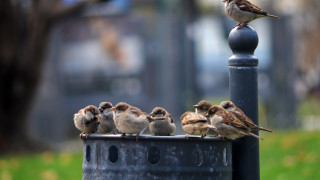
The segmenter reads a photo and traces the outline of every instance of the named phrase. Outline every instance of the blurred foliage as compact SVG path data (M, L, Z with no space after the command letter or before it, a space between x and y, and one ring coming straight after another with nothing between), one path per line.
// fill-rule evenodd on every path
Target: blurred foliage
M320 140L319 142L320 132L318 131L305 131L300 130L296 131L280 131L272 133L261 133L265 140L260 142L260 170L261 180L273 179L274 180L285 180L316 179L320 178L320 171L317 169L320 165L320 156L319 152L320 148Z
M0 157L0 180L18 180L22 179L27 180L57 180L61 179L65 180L82 179L82 154L60 153L46 152L30 155L14 155L6 157Z
M305 116L313 115L314 116L320 116L320 103L319 98L307 98L307 99L299 103L298 108L298 115L302 117Z

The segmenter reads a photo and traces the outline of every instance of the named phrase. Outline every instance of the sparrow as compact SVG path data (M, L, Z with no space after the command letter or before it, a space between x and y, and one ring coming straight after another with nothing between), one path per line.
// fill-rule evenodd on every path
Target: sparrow
M176 126L172 117L164 108L160 107L155 107L150 114L151 117L150 118L149 128L152 135L161 136L169 136L173 134L175 132Z
M78 113L74 114L74 123L77 129L78 129L83 132L80 134L80 138L82 139L82 135L85 134L86 134L86 139L91 133L95 133L98 129L98 124L99 124L97 116L98 116L99 112L98 108L97 107L93 105L89 105L82 109L80 109Z
M215 129L216 128L210 125L209 124L206 117L200 114L198 114L194 112L186 111L188 112L183 113L180 118L182 127L185 132L188 133L184 136L187 138L189 137L189 134L194 135L201 135L201 137L205 137L207 132L209 128Z
M272 15L267 13L257 6L246 0L223 0L223 1L225 4L225 11L227 15L236 21L240 22L235 27L241 28L248 24L250 22L254 20L262 17L266 17L279 18L278 16Z
M206 115L208 111L208 110L212 105L209 101L203 100L200 101L195 105L192 106L195 107L195 113L205 116L206 116ZM211 136L215 137L219 135L213 130L215 129L209 128L208 132L206 134L207 136ZM210 120L207 118L209 124L210 124Z
M112 108L113 107L111 102L101 102L99 105L99 109L100 113L98 117L99 125L98 131L100 134L104 134L111 133L116 134L116 127L113 118L113 111L111 110Z
M200 114L203 116L205 116L207 114L208 110L212 105L211 103L205 100L202 100L200 101L195 105L192 106L195 108L195 113Z
M260 137L250 132L249 130L242 121L241 121L235 116L231 113L226 110L221 106L217 105L211 106L208 112L207 116L210 120L212 125L216 128L215 130L221 137L230 139L234 139L239 138L245 136L251 136L259 139L263 139Z
M245 114L241 109L236 106L235 105L233 102L229 101L222 101L220 104L223 108L227 110L233 114L241 121L247 126L250 131L250 132L255 131L264 130L262 131L272 132L271 130L261 127L260 127L253 123L253 121L248 117Z
M140 140L139 139L139 134L143 133L148 126L150 121L150 115L142 111L138 108L130 105L124 102L119 102L116 106L112 108L113 114L114 122L118 130L123 133L121 136L122 139L126 134L136 134L136 141Z

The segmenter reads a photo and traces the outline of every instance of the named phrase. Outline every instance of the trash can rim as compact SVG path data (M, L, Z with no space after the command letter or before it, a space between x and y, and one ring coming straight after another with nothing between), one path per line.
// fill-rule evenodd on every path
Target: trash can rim
M183 135L163 136L144 135L140 135L139 137L139 141L187 141L185 142L192 141L200 141L205 142L220 141L231 142L232 140L220 138L221 137L204 137L189 135L188 139ZM128 135L124 136L121 140L121 134L114 135L96 134L90 134L87 139L85 134L82 136L84 140L117 140L128 141L126 140L132 141L136 141L136 136L134 135Z

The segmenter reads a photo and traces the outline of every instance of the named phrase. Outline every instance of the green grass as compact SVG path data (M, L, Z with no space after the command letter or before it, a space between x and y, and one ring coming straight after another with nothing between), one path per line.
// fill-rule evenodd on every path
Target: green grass
M82 179L82 154L58 153L47 152L43 152L43 153L31 155L21 155L5 157L0 157L0 180L6 180L40 180L67 180Z
M317 98L311 98L311 97L299 103L298 107L297 114L302 117L305 116L311 116L309 115L316 116L320 116L320 100Z
M297 180L320 179L320 172L318 168L320 167L320 143L319 139L320 135L320 132L314 131L304 131L300 130L300 131L275 132L271 134L266 133L262 134L265 140L260 142L260 158L261 180Z

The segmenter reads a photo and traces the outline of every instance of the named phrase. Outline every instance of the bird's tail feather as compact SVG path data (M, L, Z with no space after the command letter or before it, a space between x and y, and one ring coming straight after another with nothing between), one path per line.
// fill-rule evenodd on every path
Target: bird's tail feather
M255 134L250 132L250 133L247 134L258 139L263 140L263 138Z
M280 17L275 15L269 14L267 14L268 17L277 18L279 19Z
M260 127L259 126L259 130L268 131L266 132L271 132L273 131L266 128Z

